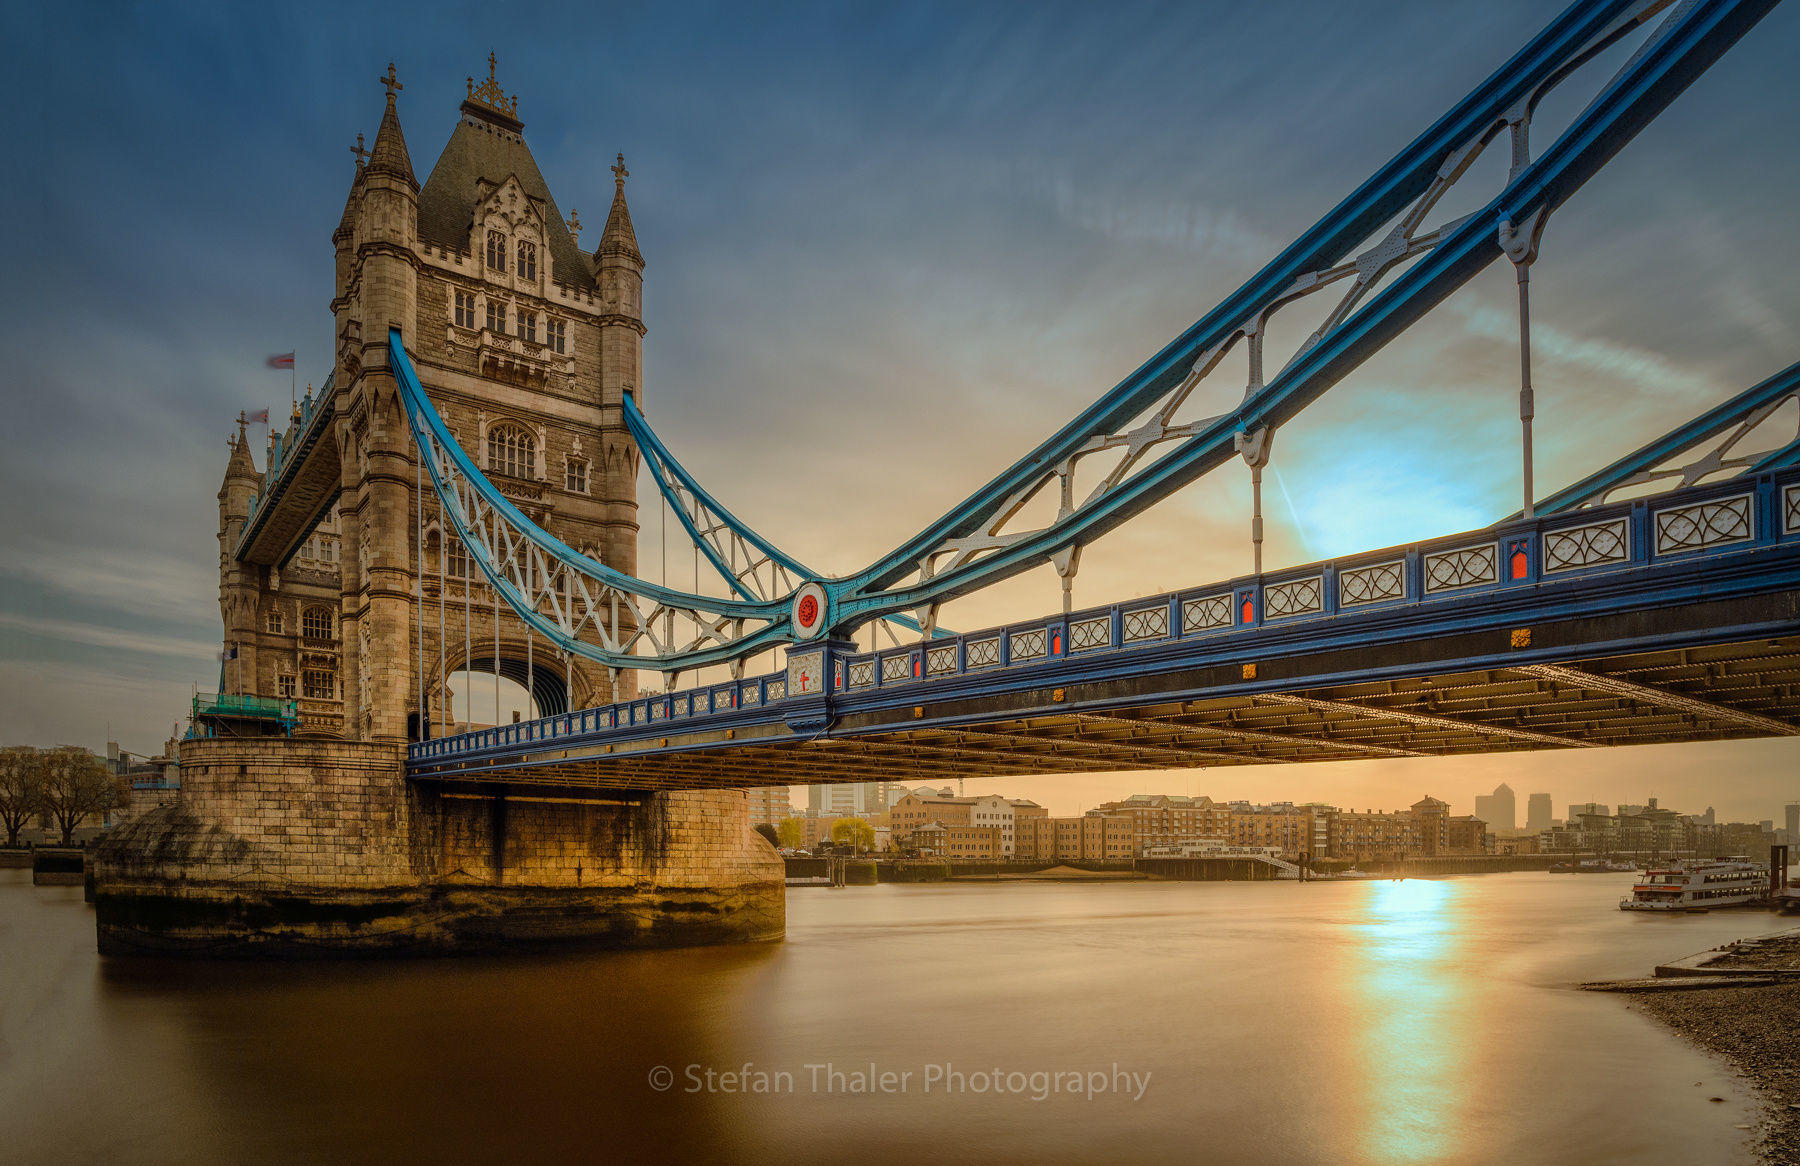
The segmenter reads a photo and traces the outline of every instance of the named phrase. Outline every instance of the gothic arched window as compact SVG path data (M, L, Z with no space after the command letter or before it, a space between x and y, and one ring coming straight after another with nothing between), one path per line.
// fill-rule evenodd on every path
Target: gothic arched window
M474 583L479 577L476 568L462 541L453 537L448 547L446 562L447 576L452 580Z
M506 237L502 232L491 230L486 235L486 264L489 269L505 272L506 264Z
M536 280L536 264L537 250L534 243L526 241L520 241L516 248L516 267L518 276L528 280Z
M308 699L332 700L337 698L335 670L321 667L311 667L302 670L302 696Z
M279 609L270 609L267 614L266 627L267 632L273 634L282 634L284 630L284 623L282 614Z
M588 462L585 458L569 457L566 463L566 488L569 492L584 494L588 493L589 487Z
M488 433L488 471L514 477L530 479L535 477L535 439L519 425L499 424L490 427Z
M330 640L334 638L333 628L334 624L331 610L322 606L309 606L303 610L301 622L302 636L307 639L322 640Z

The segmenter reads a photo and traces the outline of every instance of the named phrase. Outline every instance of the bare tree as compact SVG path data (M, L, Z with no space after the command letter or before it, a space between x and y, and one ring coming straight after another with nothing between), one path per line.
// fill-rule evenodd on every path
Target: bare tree
M45 768L43 752L30 746L14 746L0 749L0 826L5 829L8 847L17 847L19 832L33 814L41 811Z
M128 782L108 769L107 764L87 750L72 746L60 746L45 753L45 776L41 798L42 809L61 832L63 845L70 844L73 832L89 817L104 814L123 804L128 796Z

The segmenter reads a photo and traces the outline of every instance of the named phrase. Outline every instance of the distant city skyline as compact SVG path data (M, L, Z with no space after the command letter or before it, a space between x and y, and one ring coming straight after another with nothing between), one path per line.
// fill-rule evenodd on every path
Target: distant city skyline
M1601 764L1600 750L1558 750L1421 759L1380 759L1320 764L1294 764L966 779L960 792L969 795L991 792L1037 800L1055 816L1070 816L1134 794L1208 795L1217 801L1322 802L1348 809L1400 809L1429 794L1449 802L1453 814L1474 813L1475 799L1501 783L1528 782L1550 787L1553 805L1599 803L1610 811L1621 805L1642 805L1651 797L1682 814L1704 816L1710 808L1718 821L1780 820L1785 806L1797 801L1794 770L1787 767L1793 739L1625 747L1614 751L1636 764L1617 767ZM1752 775L1721 786L1712 775L1723 754ZM799 812L806 810L808 786L795 785L792 800ZM953 783L900 779L899 786L939 788Z

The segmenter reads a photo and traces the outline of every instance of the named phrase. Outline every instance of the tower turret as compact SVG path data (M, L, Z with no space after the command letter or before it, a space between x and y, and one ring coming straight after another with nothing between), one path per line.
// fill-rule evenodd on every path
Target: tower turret
M234 552L261 480L249 448L244 415L240 414L238 432L229 442L231 450L219 494L220 598L224 647L237 658L221 672L226 691L255 692L255 654L256 615L261 569L236 559Z
M638 454L621 415L624 393L630 390L639 406L643 405L642 339L646 331L642 318L642 274L644 263L634 232L623 186L629 174L620 152L613 167L615 194L595 257L600 303L600 400L605 439L606 489L606 562L617 569L635 574L637 561L637 524L636 481Z
M381 662L405 659L409 650L408 599L415 586L416 559L409 519L415 460L388 355L388 330L396 327L407 345L417 344L419 190L397 112L397 94L402 88L391 61L381 82L386 88L386 110L357 181L360 191L348 287L355 288L340 312L336 438L342 475L340 499L340 573L344 604L339 617L341 676L347 734L358 739L404 739L413 699L407 682L380 673Z
M595 255L596 275L604 311L600 319L602 334L601 405L617 407L628 388L641 404L641 340L646 331L642 319L642 273L645 265L636 239L624 191L625 181L629 174L620 153L612 169L615 179L615 196Z

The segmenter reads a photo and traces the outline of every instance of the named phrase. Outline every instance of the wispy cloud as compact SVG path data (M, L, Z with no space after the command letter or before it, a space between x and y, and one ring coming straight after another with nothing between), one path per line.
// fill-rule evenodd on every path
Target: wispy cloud
M88 645L116 652L128 652L170 658L189 663L216 655L219 649L217 644L209 641L54 619L35 619L0 611L0 632L13 633L8 637Z

